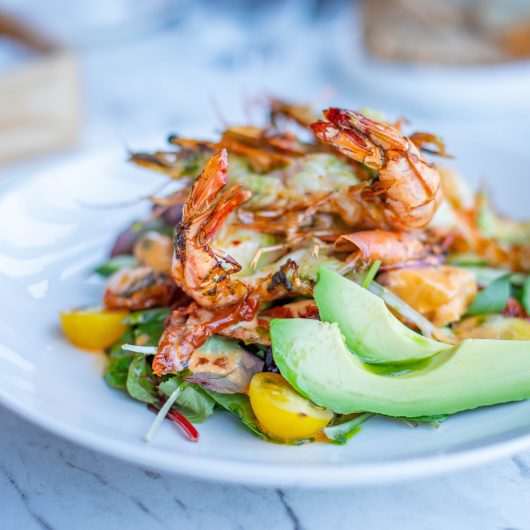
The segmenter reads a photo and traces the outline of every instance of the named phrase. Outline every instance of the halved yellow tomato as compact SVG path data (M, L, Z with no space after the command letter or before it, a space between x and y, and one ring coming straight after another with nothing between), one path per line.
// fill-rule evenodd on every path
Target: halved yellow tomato
M256 373L250 382L249 395L252 408L263 431L273 438L286 442L310 438L324 428L333 417L333 412L315 405L295 391L280 374L270 373Z
M100 350L108 347L118 340L129 327L128 325L123 323L124 318L128 315L128 311L116 310L110 310L99 308L80 308L59 313L63 330L65 334L71 342L80 348L92 350Z

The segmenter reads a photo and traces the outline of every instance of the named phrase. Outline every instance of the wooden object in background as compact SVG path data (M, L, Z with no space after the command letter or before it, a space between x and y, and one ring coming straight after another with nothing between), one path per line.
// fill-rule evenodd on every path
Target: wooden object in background
M32 56L20 64L0 73L0 163L26 158L38 154L47 153L72 146L79 139L81 116L80 86L78 60L72 51L66 50L44 37L34 32L12 18L0 13L0 36L14 41L32 50Z
M459 64L496 63L530 58L530 3L526 0L469 0L465 2L458 0L363 0L363 27L366 46L372 55L383 60L423 63Z

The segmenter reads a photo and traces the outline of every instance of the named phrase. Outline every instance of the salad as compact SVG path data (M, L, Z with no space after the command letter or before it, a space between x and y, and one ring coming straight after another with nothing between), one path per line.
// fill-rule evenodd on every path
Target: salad
M173 421L192 442L199 439L198 425L220 408L238 417L244 426L264 440L291 445L321 440L343 444L360 429L361 424L376 414L411 424L437 425L452 414L478 407L530 398L530 224L500 217L483 191L473 192L457 174L438 162L449 156L440 137L419 131L406 136L401 122L394 123L373 114L330 107L319 116L309 107L271 99L267 126L229 126L216 141L169 136L170 150L130 155L132 163L166 174L174 187L168 195L151 197L151 215L135 221L117 237L109 260L94 271L106 278L101 307L66 310L60 316L65 335L79 348L105 350L108 360L104 376L110 386L147 405L157 416L145 438L150 441L164 418Z

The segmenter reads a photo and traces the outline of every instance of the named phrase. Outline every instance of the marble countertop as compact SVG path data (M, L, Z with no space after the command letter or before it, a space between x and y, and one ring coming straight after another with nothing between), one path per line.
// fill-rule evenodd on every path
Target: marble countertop
M154 472L89 451L53 436L0 407L0 527L50 530L131 528L155 530L159 528L198 529L290 529L294 530L370 528L489 529L530 529L530 452L457 474L398 485L330 491L305 491L290 489L263 489L206 482ZM110 42L85 46L81 51L86 91L86 129L79 151L161 146L167 131L202 134L213 129L225 117L233 122L245 119L250 102L256 94L273 93L313 102L334 85L339 101L354 99L368 105L386 104L350 85L340 68L332 61L335 34L350 25L350 12L337 0L322 8L321 2L308 3L312 8L303 12L296 2L261 4L247 21L240 13L230 14L211 2L188 6L182 13L158 27ZM1 176L16 178L37 168L56 162L62 154L2 169ZM425 119L415 108L400 111ZM447 121L447 116L438 116L440 123ZM27 9L32 0L23 0Z

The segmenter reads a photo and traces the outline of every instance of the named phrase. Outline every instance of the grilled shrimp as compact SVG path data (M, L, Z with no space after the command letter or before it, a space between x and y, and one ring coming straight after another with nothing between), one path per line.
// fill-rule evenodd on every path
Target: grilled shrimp
M152 368L156 375L179 372L187 366L193 353L207 341L212 335L231 334L225 332L237 324L254 320L258 310L259 302L256 297L246 297L240 303L225 310L215 312L203 309L194 302L187 307L175 309L171 314L166 327L160 339L157 352L154 358Z
M224 149L212 157L197 180L184 206L182 220L177 224L175 234L175 252L172 265L172 277L183 291L203 307L220 309L239 303L252 292L263 300L270 300L280 297L307 293L309 288L297 275L296 260L289 260L289 254L280 259L290 248L284 244L275 244L277 240L274 235L263 232L268 228L266 224L251 232L242 225L233 225L234 217L228 218L242 203L250 198L251 192L236 184L223 191L227 183L227 153ZM254 256L263 246L279 252L267 252L265 258L261 259L259 269L255 270L251 265ZM309 246L304 252L310 255L312 250Z
M318 121L310 125L316 136L325 143L330 145L344 155L360 163L377 172L377 181L372 184L367 182L362 194L363 200L380 202L384 220L393 228L401 230L423 229L431 220L442 198L440 177L435 167L426 161L414 143L390 125L374 121L357 112L336 108L329 108L323 114L328 121Z
M240 185L235 185L223 192L227 181L227 152L223 149L210 159L199 176L184 206L182 220L177 224L174 238L175 250L172 266L172 275L177 284L190 296L204 307L231 305L240 301L249 291L241 281L231 279L231 275L241 270L241 265L227 253L212 246L214 236L228 216L243 202L252 195Z
M310 296L317 277L318 268L323 265L338 271L341 262L325 255L315 257L311 249L305 248L293 252L270 264L262 267L254 274L235 279L226 278L222 289L227 289L226 298L231 304L225 303L224 294L218 290L217 303L206 306L202 303L203 297L199 296L202 307L195 303L184 309L177 309L173 314L159 343L158 351L153 362L153 372L158 375L180 371L187 366L194 351L205 343L207 339L213 335L220 335L246 342L268 344L270 340L257 315L263 302L289 297ZM239 300L235 300L235 293L242 295ZM189 295L192 291L184 289Z
M104 305L110 309L126 309L134 311L157 307L168 306L173 302L180 292L170 277L163 273L146 266L124 268L113 274L108 280L104 294Z
M286 296L294 296L298 294L309 294L311 288L298 278L298 266L290 259L275 273L253 278L254 282L246 285L241 282L247 293L236 303L222 307L200 307L196 302L184 309L180 308L174 311L162 336L153 363L153 372L158 375L180 371L187 366L194 351L205 343L213 335L220 335L231 338L250 342L269 343L268 337L259 331L258 312L262 302Z
M148 231L144 234L142 234L134 244L134 255L140 263L144 264L154 270L170 276L173 251L173 245L170 237L155 231Z

